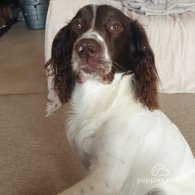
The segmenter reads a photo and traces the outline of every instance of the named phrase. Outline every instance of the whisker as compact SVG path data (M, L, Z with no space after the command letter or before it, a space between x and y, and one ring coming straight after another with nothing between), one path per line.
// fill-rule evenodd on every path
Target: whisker
M113 67L119 71L122 71L123 69L120 65L113 61L111 62ZM110 65L110 61L103 60L102 59L100 63L106 65ZM121 68L120 69L118 68L117 67L117 66ZM116 65L116 66L115 67L115 65Z
M116 62L112 62L113 67L117 69L119 71L124 71L123 67L117 63ZM117 68L117 66L118 66L118 67Z
M123 67L119 64L113 61L114 65L118 66L122 71L123 69Z
M65 66L59 69L58 68L58 72L59 72L63 71L71 66L71 61L68 62L64 65Z
M70 62L72 61L68 62L65 64L65 68L66 68L70 66L71 66L72 63Z
M122 71L114 65L114 62L112 65L117 71Z

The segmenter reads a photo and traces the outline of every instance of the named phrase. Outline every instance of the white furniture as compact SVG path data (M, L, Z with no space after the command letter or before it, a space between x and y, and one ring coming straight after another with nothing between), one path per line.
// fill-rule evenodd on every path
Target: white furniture
M143 24L149 38L149 40L155 54L156 64L158 72L160 78L160 82L159 91L165 93L195 93L195 12L187 12L183 14L160 16L148 16L140 15L130 11L123 7L119 1L105 0L80 0L76 1L60 0L51 0L48 12L47 19L45 41L45 58L46 62L50 57L51 51L51 45L55 35L59 29L68 23L76 13L78 9L85 5L92 3L99 4L110 4L122 10L125 14L138 20Z

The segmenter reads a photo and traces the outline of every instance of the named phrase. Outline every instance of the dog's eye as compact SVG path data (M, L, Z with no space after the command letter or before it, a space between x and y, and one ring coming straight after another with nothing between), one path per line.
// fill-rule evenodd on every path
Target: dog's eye
M113 33L114 36L116 33L116 35L121 32L123 31L123 27L121 23L120 22L116 22L112 21L108 23L106 27L109 32L112 33Z
M73 24L74 28L79 29L83 28L82 27L82 25L80 21L76 20L76 22L75 20Z
M121 31L122 29L122 28L121 24L117 23L115 23L111 25L110 30L113 31Z

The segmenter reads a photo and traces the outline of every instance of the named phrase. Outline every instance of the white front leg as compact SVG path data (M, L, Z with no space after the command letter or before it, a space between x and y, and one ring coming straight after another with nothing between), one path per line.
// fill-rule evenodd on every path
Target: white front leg
M94 164L92 164L92 172L85 178L63 192L58 195L77 195L81 194L86 195L111 195L118 194L122 187L130 172L130 170L134 161L137 148L139 140L135 138L129 138L129 136L126 136L126 133L114 132L111 136L109 133L99 137L94 145L94 151L97 157L96 158L97 162ZM129 145L131 142L131 146Z

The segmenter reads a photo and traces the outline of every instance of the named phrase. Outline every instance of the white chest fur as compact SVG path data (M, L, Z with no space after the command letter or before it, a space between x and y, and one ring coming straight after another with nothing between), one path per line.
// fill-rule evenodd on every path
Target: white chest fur
M71 108L67 122L67 134L69 139L75 143L81 157L84 161L90 156L90 160L97 158L90 154L94 154L93 149L93 144L98 140L97 134L103 129L105 129L105 125L112 121L116 118L122 117L121 113L125 114L127 111L127 105L130 105L130 101L134 101L131 90L130 86L131 84L133 75L129 76L125 76L121 78L122 74L117 74L111 84L103 84L95 80L89 80L82 84L77 84L73 93L71 101ZM134 105L135 108L132 105L132 110L139 106ZM128 112L131 112L130 108Z
M71 107L67 121L67 133L69 140L75 144L79 154L84 163L88 168L89 164L91 169L95 167L105 167L113 172L110 176L111 179L113 174L120 166L120 173L117 173L117 183L114 183L113 186L118 185L119 190L123 184L122 194L143 194L151 189L156 183L149 185L145 184L137 185L137 179L150 176L152 168L159 163L163 164L171 171L169 177L176 180L181 178L181 175L186 175L182 182L187 182L191 188L194 184L189 182L195 178L195 162L193 156L187 143L180 133L176 126L170 122L170 121L162 112L157 110L152 112L142 107L139 103L134 100L133 75L121 77L121 74L117 74L111 84L106 85L94 80L88 80L82 84L77 84L73 93L71 101ZM140 173L140 167L142 170Z

